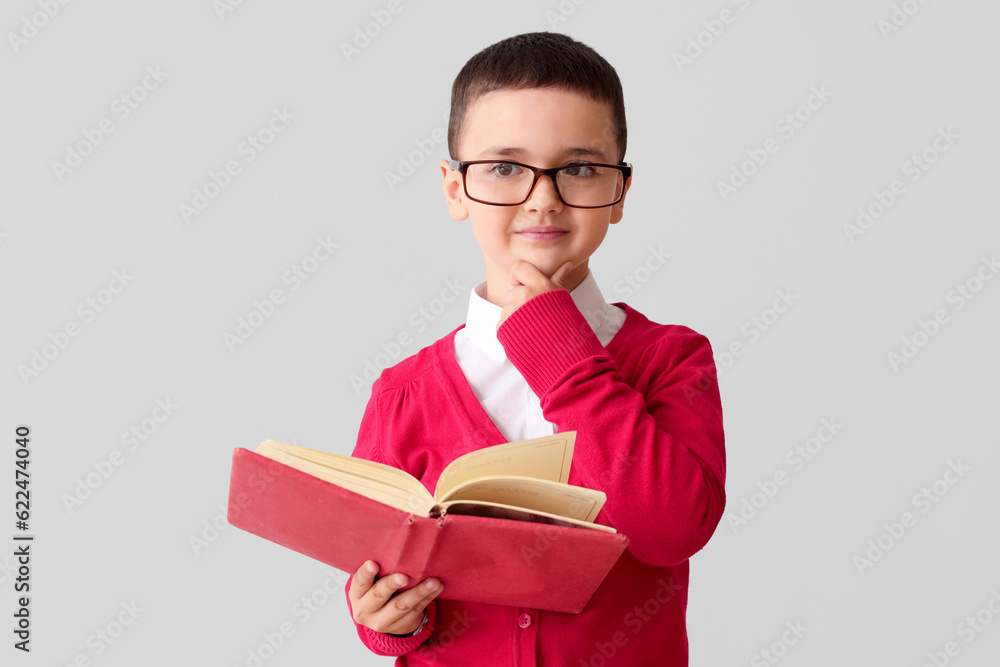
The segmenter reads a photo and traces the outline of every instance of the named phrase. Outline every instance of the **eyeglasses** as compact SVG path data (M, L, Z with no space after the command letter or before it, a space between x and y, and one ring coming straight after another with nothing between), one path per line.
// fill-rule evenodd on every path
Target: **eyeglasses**
M617 165L580 162L556 168L544 169L516 162L487 160L471 161L461 161L449 160L451 170L458 170L462 173L465 193L471 200L486 204L500 206L513 206L522 204L528 200L540 176L545 175L552 180L556 194L565 206L577 208L601 208L617 204L624 196L624 184L631 177L632 165L625 163Z

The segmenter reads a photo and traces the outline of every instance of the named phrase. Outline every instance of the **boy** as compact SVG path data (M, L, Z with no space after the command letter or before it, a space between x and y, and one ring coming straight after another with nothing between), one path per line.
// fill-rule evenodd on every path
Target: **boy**
M445 197L453 219L469 221L483 253L487 279L471 292L467 324L383 373L373 385L354 455L406 469L432 490L443 467L457 456L484 446L571 430L578 431L569 483L605 491L608 500L596 520L629 537L630 544L580 615L439 599L447 584L432 578L412 586L404 574L375 578L377 563L366 561L347 585L348 599L361 640L376 654L399 656L396 665L687 665L686 607L689 557L705 545L723 514L725 460L721 408L711 347L706 339L686 327L656 324L625 304L606 304L587 265L611 225L620 222L632 169L624 163L626 136L622 88L614 69L592 49L561 34L533 33L502 40L471 58L454 82L449 132L451 159L441 161Z

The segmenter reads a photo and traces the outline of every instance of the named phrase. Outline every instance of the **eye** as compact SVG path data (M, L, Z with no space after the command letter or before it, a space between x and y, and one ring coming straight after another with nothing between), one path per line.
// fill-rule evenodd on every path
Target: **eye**
M597 171L595 167L587 163L580 163L567 166L562 168L562 173L569 177L578 178L587 178L596 175Z
M490 175L502 178L518 175L521 171L519 166L511 163L502 163L498 162L491 165L489 169Z

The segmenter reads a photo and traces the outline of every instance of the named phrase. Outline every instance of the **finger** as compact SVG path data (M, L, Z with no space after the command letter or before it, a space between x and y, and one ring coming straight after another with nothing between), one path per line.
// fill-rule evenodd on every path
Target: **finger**
M519 260L511 266L510 272L512 285L526 285L536 286L539 280L546 281L546 276L534 265L524 260Z
M530 288L526 285L518 284L510 287L505 294L502 303L505 305L516 303L522 303L530 298L531 292Z
M443 590L441 583L437 579L429 578L412 588L396 595L376 613L372 615L373 622L383 627L385 632L400 634L413 632L422 618L425 609Z
M368 560L362 564L352 578L348 593L352 605L356 605L359 600L367 593L374 583L379 567L374 561Z
M409 579L406 575L396 573L376 580L375 582L356 602L352 600L352 614L355 622L378 631L386 632L388 626L394 623L401 614L392 612L392 605L390 601L398 589L406 585Z
M428 578L418 585L395 596L389 606L394 608L402 614L422 612L431 601L443 591L440 581L434 578Z
M520 260L511 265L509 273L509 284L513 286L519 286L523 284L520 281L517 276L517 267L520 262Z
M364 594L359 603L363 612L375 612L381 609L399 589L403 588L409 583L409 577L400 573L396 573L378 579L372 587Z
M565 287L567 279L571 270L573 269L573 265L572 261L567 261L555 271L550 279L551 281L557 288L562 289Z

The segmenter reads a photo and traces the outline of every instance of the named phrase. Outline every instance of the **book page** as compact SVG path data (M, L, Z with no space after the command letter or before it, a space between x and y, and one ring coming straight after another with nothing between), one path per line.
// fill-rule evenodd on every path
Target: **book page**
M459 501L452 503L445 503L442 508L446 514L451 514L503 519L570 527L584 528L613 533L618 532L612 527L553 515L536 510L530 510L486 502L466 501Z
M512 475L539 478L563 483L567 482L573 454L576 430L553 435L486 447L458 457L443 470L436 484L435 495L440 500L447 496L450 490L466 481L481 477L497 475Z
M589 522L595 519L606 500L605 492L535 478L516 476L490 476L469 481L454 488L443 498L439 500L439 508L456 501L471 502L479 501L544 512L551 515Z
M398 509L423 516L427 515L433 507L434 500L420 481L405 472L390 466L368 460L343 456L270 440L262 443L257 449L257 453L336 485Z

